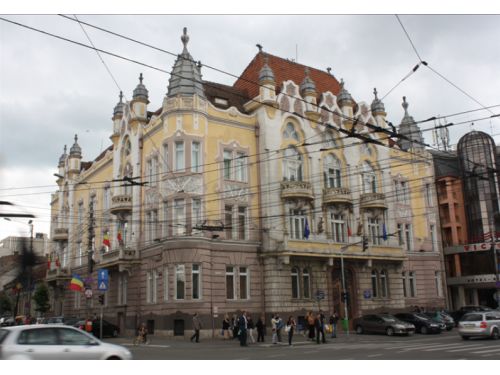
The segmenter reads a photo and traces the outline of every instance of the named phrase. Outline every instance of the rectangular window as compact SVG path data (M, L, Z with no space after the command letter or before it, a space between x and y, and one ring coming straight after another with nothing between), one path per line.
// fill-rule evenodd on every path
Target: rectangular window
M75 291L74 294L74 307L75 309L79 309L81 305L81 292Z
M185 266L183 265L176 265L176 284L175 282L176 289L175 294L176 292L176 298L177 300L181 300L185 299Z
M398 223L397 225L397 229L399 244L400 246L404 245L404 239L403 224Z
M163 146L163 152L162 156L163 160L163 172L165 173L169 172L168 159L169 161L168 152L168 146L169 145L165 144Z
M83 206L83 202L80 202L78 205L78 216L77 221L78 219L78 225L81 225L83 221L83 211L84 213Z
M185 233L185 226L186 222L185 217L185 206L184 199L177 199L175 200L174 201L174 233L177 235L181 235Z
M437 296L439 297L443 297L443 290L442 286L441 273L440 271L436 271L435 274L435 281Z
M371 275L372 293L372 297L375 298L379 297L378 292L378 276L376 272L374 271L372 271Z
M386 271L381 271L380 274L380 296L384 298L388 297L388 290L387 275Z
M193 199L192 202L192 226L194 227L202 223L201 210L201 200L199 199Z
M168 237L169 232L169 228L168 211L168 204L167 202L163 202L163 206L162 215L163 215L162 220L162 237L164 238Z
M175 142L175 171L184 171L185 166L184 151L184 142L180 141L182 142Z
M410 294L409 292L410 297L415 297L416 295L416 280L415 273L412 271L410 271L409 274L409 280Z
M347 228L345 215L340 214L336 214L330 211L330 218L332 238L333 242L345 243L347 238Z
M234 300L235 298L235 280L234 267L230 266L226 266L226 299L230 300Z
M242 153L238 153L236 154L235 167L235 174L236 174L235 178L237 181L246 182L246 177L247 173L246 166L246 155Z
M290 239L304 239L305 221L306 217L305 214L305 210L290 209L289 214L289 221Z
M249 297L249 291L248 272L247 267L239 267L239 276L240 286L239 284L240 289L240 293L239 298L242 299L248 299Z
M148 186L153 186L152 180L153 170L153 164L152 159L148 159L150 160L147 160L146 171L147 169L147 178Z
M201 156L200 143L198 142L192 142L191 153L191 171L194 172L201 172Z
M83 247L81 242L80 242L78 243L77 244L77 257L76 262L77 266L81 266L83 262Z
M151 185L149 186L155 186L157 185L158 177L158 161L157 157L155 157L151 159L152 166L151 175Z
M148 303L152 303L152 292L153 288L152 284L153 282L153 278L152 271L148 271L147 273L146 271L146 302Z
M380 223L378 218L368 218L368 230L370 243L375 245L379 245L380 243L380 235L381 237L380 230Z
M128 275L125 273L121 273L118 278L118 297L117 301L118 305L126 305L127 303L128 280Z
M427 206L431 207L433 205L432 194L432 189L431 184L425 184L425 198Z
M436 230L435 225L431 224L430 226L430 230L431 244L432 251L437 251L437 245Z
M299 273L297 268L293 268L291 272L292 296L292 298L296 299L299 298Z
M225 205L225 225L224 223L225 229L225 233L226 239L231 239L233 238L232 234L233 218L233 206L229 205Z
M310 278L308 270L304 269L303 274L303 297L306 298L310 298Z
M407 279L406 272L402 272L402 276L403 290L403 294L405 298L408 296L407 289Z
M404 225L405 243L406 249L407 251L411 251L412 249L412 239L411 224L406 224Z
M231 179L232 159L232 155L231 151L224 150L223 155L223 171L224 179L229 180Z
M238 239L241 240L245 240L246 238L246 207L238 207Z
M163 270L163 299L164 301L168 301L169 297L169 287L168 272L168 268L166 265Z
M192 299L199 299L201 298L200 293L200 265L196 264L192 264Z

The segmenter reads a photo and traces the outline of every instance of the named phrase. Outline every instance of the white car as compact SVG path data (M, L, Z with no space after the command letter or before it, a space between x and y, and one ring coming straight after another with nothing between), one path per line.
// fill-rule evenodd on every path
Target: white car
M105 343L91 335L76 328L69 326L50 324L52 325L28 325L0 328L0 359L28 359L67 360L74 359L79 360L132 359L132 353L126 348L118 345Z

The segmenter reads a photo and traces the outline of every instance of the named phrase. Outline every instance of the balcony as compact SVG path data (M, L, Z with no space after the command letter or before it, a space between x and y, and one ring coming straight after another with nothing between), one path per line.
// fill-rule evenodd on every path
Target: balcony
M311 183L302 181L281 181L281 199L295 199L300 198L313 199L313 194L312 190Z
M58 268L52 269L47 271L46 276L46 281L49 282L55 282L59 284L61 284L72 278L71 277L70 270L66 268L56 267Z
M352 205L352 199L350 189L341 187L334 187L330 188L323 188L323 204L335 204L339 203L350 204Z
M387 206L385 200L385 194L381 193L363 193L360 197L360 208L365 209L387 209Z
M65 228L59 227L54 229L53 240L56 241L67 241L68 239L68 228Z
M138 252L135 250L125 248L121 248L104 253L101 255L101 259L99 263L99 267L106 268L110 269L116 267L120 273L121 272L128 269L132 266L136 264L141 264L138 256Z
M480 275L475 275L455 277L449 277L446 279L448 286L466 285L470 285L474 287L495 288L496 276L495 274L484 274Z
M132 212L132 196L123 194L121 195L116 195L112 197L112 201L110 211L111 214L116 215L121 215L128 214Z

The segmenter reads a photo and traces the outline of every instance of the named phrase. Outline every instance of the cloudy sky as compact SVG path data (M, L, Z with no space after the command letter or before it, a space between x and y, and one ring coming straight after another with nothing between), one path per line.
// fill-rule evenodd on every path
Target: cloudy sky
M36 213L35 231L49 232L50 194L56 190L57 163L65 144L71 147L75 133L83 152L83 161L92 160L110 144L112 110L118 100L119 89L94 51L0 20L0 199L17 203L24 211ZM181 37L183 27L187 27L190 38L188 48L194 59L231 74L225 74L203 67L203 79L231 85L258 51L255 45L259 43L271 54L292 59L318 69L332 68L332 72L338 79L343 78L349 91L356 100L371 103L373 87L377 88L380 97L384 96L414 68L419 59L395 15L225 15L165 15L147 16L77 15L79 19L169 51L175 54L182 51ZM422 60L428 62L428 67L422 66L383 99L389 120L398 125L403 117L402 96L407 96L410 114L417 120L479 109L480 105L439 76L436 71L485 106L499 105L500 16L478 15L401 15L400 19ZM126 98L130 99L141 71L150 96L150 110L159 109L167 89L169 74L109 56L102 56ZM167 71L171 70L175 57L83 26L96 47ZM80 24L56 15L6 15L1 17L85 44L89 42ZM500 118L477 120L500 112L500 107L447 118L454 123L467 122L450 128L451 143L455 144L461 135L473 128L492 134L500 144ZM29 227L24 223L0 221L0 238L13 234L27 234ZM427 142L432 145L432 136L430 130L424 134ZM432 128L434 122L422 124L423 129Z

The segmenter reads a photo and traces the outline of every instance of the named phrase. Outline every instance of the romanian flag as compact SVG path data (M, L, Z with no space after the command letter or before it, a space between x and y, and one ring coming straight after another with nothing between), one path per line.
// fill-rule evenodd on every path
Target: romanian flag
M76 274L73 274L72 279L70 283L69 288L71 290L78 291L82 291L84 286L84 284L80 276Z
M352 231L349 225L347 225L347 233L348 237L352 237Z
M56 255L55 263L57 268L58 268L62 265L60 265L59 257L60 256Z
M47 266L48 266L48 270L52 269L51 268L52 253L50 253L50 255L49 253L47 257L48 261Z
M103 245L108 246L106 247L111 247L109 236L107 232L104 234L103 241Z
M119 230L117 235L117 239L120 245L123 245L122 233L121 230Z

